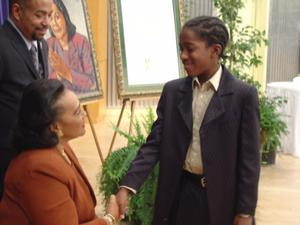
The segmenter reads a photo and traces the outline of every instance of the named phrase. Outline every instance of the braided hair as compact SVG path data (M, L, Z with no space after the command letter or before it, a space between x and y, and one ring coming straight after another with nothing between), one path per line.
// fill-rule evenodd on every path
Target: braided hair
M206 41L207 45L210 46L214 44L219 44L222 46L222 50L219 56L220 57L222 57L225 49L228 42L229 36L228 31L223 21L216 17L210 16L200 16L194 18L190 20L185 23L182 29L189 29L195 32L198 37L203 40Z

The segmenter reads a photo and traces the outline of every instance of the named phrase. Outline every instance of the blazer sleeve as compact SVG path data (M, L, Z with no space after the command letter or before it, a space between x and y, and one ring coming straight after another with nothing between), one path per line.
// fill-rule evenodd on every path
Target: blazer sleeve
M35 172L29 176L31 176L31 178L25 181L22 187L22 195L20 204L21 204L23 209L30 220L32 225L107 225L104 219L96 218L92 218L92 220L88 222L80 223L78 221L78 217L76 208L66 184L56 178L43 173L37 173Z
M247 214L254 215L257 202L258 188L258 184L260 169L259 137L260 126L259 123L259 109L258 96L255 88L251 87L245 96L243 103L242 115L242 119L240 129L240 142L238 160L238 186L237 205L236 214Z
M1 53L0 54L0 83L2 81L3 77L3 61Z
M123 178L119 186L125 186L137 191L144 182L156 164L159 160L160 151L162 135L164 116L164 109L166 88L165 86L163 91L156 110L157 114L157 118L153 125L150 133L147 138L146 143L141 146L136 157L131 164L126 174Z

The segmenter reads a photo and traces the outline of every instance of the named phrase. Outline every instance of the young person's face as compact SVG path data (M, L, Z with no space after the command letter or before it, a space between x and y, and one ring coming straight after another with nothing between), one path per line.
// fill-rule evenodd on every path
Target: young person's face
M25 37L30 41L35 40L41 40L46 33L48 29L49 23L49 19L51 15L52 11L52 7L53 1L51 0L28 0L21 4L15 3L12 7L12 16L17 26Z
M180 52L181 50L180 57L185 69L188 75L192 77L201 76L207 77L212 76L218 66L219 50L216 48L220 47L215 45L208 46L206 42L198 37L196 33L192 30L188 28L184 28L180 34Z
M50 25L51 29L54 34L56 38L60 40L61 39L66 35L67 35L67 30L66 21L65 21L63 13L60 11L56 5L57 4L53 4L52 7L52 11L53 9L52 15L50 21Z

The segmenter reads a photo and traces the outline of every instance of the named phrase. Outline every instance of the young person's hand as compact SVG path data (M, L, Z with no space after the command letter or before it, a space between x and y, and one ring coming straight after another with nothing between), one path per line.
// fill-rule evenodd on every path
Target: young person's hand
M116 196L117 202L119 206L120 210L120 215L121 219L124 219L125 215L128 211L129 200L130 192L129 190L123 187L121 187L118 192Z
M240 215L236 215L234 219L233 225L252 225L253 223L253 217L251 216L245 217Z

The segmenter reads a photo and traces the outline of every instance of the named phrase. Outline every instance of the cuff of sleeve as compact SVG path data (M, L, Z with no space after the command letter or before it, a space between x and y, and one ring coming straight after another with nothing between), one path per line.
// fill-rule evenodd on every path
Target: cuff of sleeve
M127 186L123 186L123 185L119 187L122 188L120 187L127 189L134 194L138 193L137 192L136 190Z
M239 214L237 215L243 218L248 218L252 216L249 214Z

